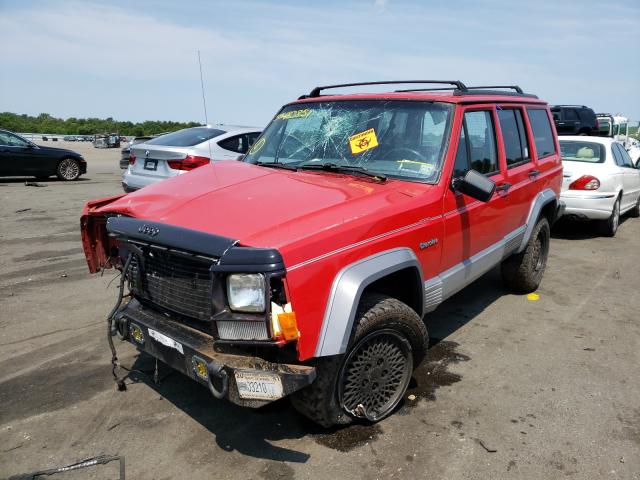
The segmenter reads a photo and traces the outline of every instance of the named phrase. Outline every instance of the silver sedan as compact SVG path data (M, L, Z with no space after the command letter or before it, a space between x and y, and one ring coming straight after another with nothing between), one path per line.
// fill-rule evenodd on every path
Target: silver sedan
M245 154L261 133L261 128L220 125L188 128L157 137L131 147L128 167L123 176L122 187L127 193L136 190L153 183L185 173L196 168L218 160L238 159L241 155Z
M615 236L621 215L628 213L634 217L640 216L640 169L634 165L623 145L611 138L579 136L560 136L559 138L564 169L561 198L566 205L565 216L573 219L598 221L601 233L607 236Z

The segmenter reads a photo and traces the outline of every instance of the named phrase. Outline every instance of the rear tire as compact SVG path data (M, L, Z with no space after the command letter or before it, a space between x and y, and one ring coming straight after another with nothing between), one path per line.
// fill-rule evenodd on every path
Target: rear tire
M619 226L620 218L620 206L621 200L619 196L615 202L613 207L611 216L606 220L600 222L600 231L603 236L611 237L615 236Z
M63 158L59 163L57 167L56 174L59 179L63 181L72 181L78 179L80 175L80 164L75 159L71 158Z
M546 267L548 256L550 240L550 229L548 221L546 217L541 217L535 226L526 247L522 252L514 254L505 260L501 266L501 271L504 283L506 287L518 293L530 293L536 290L540 284Z
M315 383L291 396L292 405L302 414L324 427L340 424L348 424L355 418L361 418L371 422L376 422L390 415L401 401L408 386L413 368L423 357L428 347L428 335L424 323L417 313L405 304L394 298L378 294L370 294L363 297L356 314L356 326L345 355L317 358L316 369L317 376Z

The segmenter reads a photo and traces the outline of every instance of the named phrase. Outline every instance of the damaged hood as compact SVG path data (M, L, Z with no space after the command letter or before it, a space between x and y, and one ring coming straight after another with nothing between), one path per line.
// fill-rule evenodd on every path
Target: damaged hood
M429 185L392 180L378 182L364 177L322 172L298 172L262 167L236 161L221 161L123 196L105 205L94 208L92 213L117 213L236 239L243 246L278 248L284 254L298 242L313 235L328 241L327 248L356 241L363 235L371 236L379 227L386 230L392 227L381 219L394 215L393 211L406 211L406 204L434 187Z

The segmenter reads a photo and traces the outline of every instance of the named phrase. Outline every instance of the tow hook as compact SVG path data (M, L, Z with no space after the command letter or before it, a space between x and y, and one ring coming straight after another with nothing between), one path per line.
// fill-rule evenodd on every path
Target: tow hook
M208 379L207 377L209 389L216 399L222 399L227 396L228 388L228 375L224 369L224 364L213 360L207 364ZM212 380L214 377L220 381L221 385L220 391L215 387Z
M123 341L129 339L129 322L128 318L123 315L116 318L114 327L115 331L114 333Z

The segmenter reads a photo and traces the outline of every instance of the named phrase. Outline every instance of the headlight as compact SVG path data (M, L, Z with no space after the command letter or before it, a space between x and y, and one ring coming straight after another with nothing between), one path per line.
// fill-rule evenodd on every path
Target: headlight
M265 312L265 280L263 274L231 274L227 280L227 291L229 303L232 310L246 312Z

